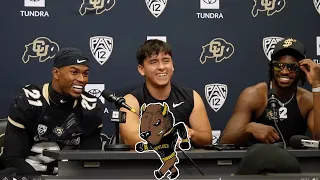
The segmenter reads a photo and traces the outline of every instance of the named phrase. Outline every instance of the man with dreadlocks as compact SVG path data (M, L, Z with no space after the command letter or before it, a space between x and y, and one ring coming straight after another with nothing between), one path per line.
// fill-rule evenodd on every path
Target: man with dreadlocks
M309 127L314 139L320 139L320 66L310 59L306 59L306 51L304 45L296 39L290 38L286 38L276 44L269 65L269 82L262 82L250 87L245 88L240 95L235 106L234 112L227 124L220 142L224 144L250 145L254 143L273 143L282 141L281 134L287 143L293 135L304 135ZM268 92L271 88L277 98L278 120L274 121L272 112L268 102ZM312 88L312 92L297 86L300 80L303 85L307 79Z

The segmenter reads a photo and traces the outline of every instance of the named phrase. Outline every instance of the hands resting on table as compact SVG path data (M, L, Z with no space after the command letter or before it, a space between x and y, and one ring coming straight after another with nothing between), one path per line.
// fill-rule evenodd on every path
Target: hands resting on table
M253 135L256 139L261 141L267 144L272 144L276 142L276 141L280 139L279 135L277 131L274 127L266 125L259 123L252 122L247 125L249 125L247 129L247 131Z

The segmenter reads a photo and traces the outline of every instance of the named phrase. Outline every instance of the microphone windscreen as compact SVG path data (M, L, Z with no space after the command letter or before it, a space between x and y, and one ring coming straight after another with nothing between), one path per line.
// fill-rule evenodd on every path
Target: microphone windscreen
M295 135L291 137L290 140L290 146L294 149L301 149L303 148L303 144L302 146L301 141L302 139L307 140L311 139L310 138L306 136L299 135Z
M106 89L104 90L103 90L101 94L107 101L112 102L113 102L112 99L113 98L110 98L111 93L112 94L116 94L114 93L110 90Z

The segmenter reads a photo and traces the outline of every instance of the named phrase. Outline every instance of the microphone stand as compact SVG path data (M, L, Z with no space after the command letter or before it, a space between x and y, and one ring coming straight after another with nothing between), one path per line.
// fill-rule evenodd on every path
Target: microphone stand
M275 103L271 103L271 107L273 115L272 120L273 118L274 123L276 128L279 133L281 140L282 138L283 144L283 148L285 149L287 148L286 145L285 139L284 139L282 134L277 124L277 122L281 121L280 120L279 113L279 109L278 111Z
M126 144L120 144L120 142L119 123L123 123L127 122L125 120L126 117L125 112L121 112L119 109L121 108L117 106L117 111L110 111L111 115L111 121L115 123L115 133L111 138L111 140L108 145L107 143L104 147L105 151L128 151L130 150L130 146ZM115 142L114 143L113 138L115 138Z
M271 103L271 108L273 115L272 119L277 122L278 122L278 113L276 109L275 103Z

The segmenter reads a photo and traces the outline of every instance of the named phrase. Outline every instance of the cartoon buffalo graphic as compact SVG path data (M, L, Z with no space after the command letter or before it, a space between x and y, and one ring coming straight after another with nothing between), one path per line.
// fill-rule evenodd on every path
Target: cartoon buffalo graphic
M138 142L135 147L136 151L140 153L148 151L154 151L159 157L163 165L158 169L154 171L154 174L157 179L162 179L169 170L170 173L167 177L170 179L176 179L179 175L179 170L176 165L179 161L176 150L178 138L181 138L180 149L189 150L191 146L187 131L184 123L182 122L175 124L175 119L173 114L170 110L168 104L164 102L165 103L151 103L147 105L145 103L141 106L140 115L140 137L148 142Z

